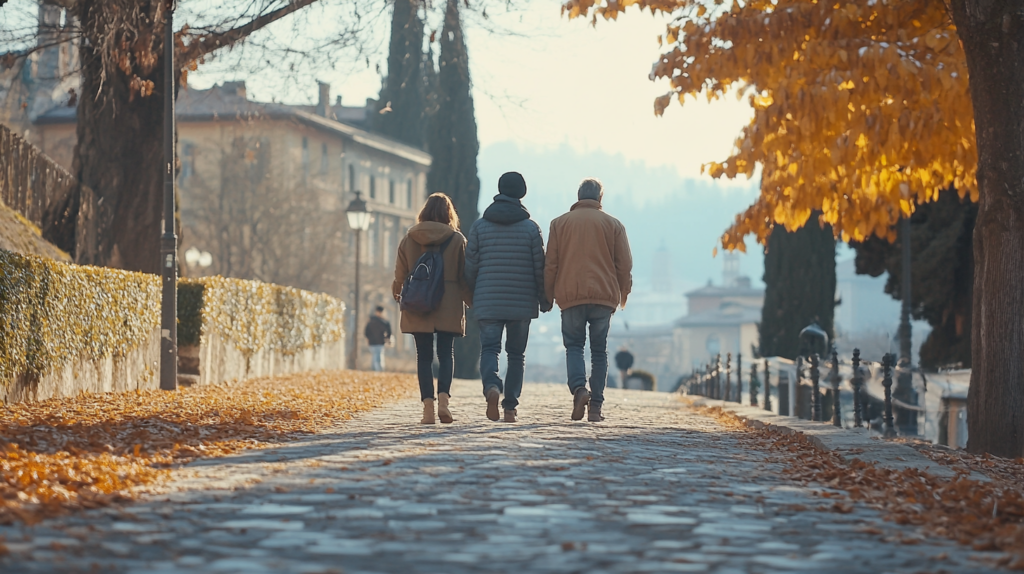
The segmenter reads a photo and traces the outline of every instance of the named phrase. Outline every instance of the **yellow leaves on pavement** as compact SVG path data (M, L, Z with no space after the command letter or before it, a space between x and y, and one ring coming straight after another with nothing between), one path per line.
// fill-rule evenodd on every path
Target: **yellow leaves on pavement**
M348 371L334 371L252 380L234 384L186 388L176 392L152 391L83 395L79 397L9 405L0 410L0 524L21 521L32 522L75 509L91 508L133 497L137 486L157 482L172 467L199 457L220 456L248 448L258 448L331 428L355 414L410 395L417 386L410 375Z
M957 476L951 479L939 478L916 468L893 470L856 460L846 461L835 452L819 450L802 434L785 434L767 429L752 429L734 415L717 408L705 408L705 412L736 429L750 433L761 448L784 453L789 465L784 472L806 484L844 490L850 500L878 508L885 519L895 523L917 525L930 535L951 539L979 550L999 550L1007 553L999 562L1017 571L1024 568L1024 459L1010 460L976 456L958 451L940 450L929 445L911 444L917 449L937 462L950 466ZM846 503L836 502L820 510L848 513L853 508ZM971 470L988 475L989 482L967 478ZM824 491L819 495L828 498L834 497L834 492ZM907 543L916 543L917 539L908 539Z

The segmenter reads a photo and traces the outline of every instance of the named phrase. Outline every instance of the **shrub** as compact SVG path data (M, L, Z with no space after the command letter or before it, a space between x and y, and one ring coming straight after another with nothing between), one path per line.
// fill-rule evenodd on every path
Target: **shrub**
M244 354L251 355L262 350L276 351L285 354L295 354L310 348L341 340L344 334L344 303L330 296L267 283L219 277L179 280L178 311L179 345L195 345L213 331L230 341Z
M124 356L144 343L160 325L160 277L106 268L72 265L38 257L0 250L0 389L5 389L22 374L41 376L74 361ZM294 355L306 349L341 340L344 334L344 302L329 296L261 282L216 277L178 281L178 345L198 345L205 333L216 332L248 356L263 349Z
M646 390L657 390L656 376L648 371L638 369L634 369L629 372L626 379L633 378L638 379L642 381Z
M159 325L160 284L157 276L112 269L65 264L48 259L0 250L0 386L6 388L20 374L42 375L76 360L124 355L144 342Z

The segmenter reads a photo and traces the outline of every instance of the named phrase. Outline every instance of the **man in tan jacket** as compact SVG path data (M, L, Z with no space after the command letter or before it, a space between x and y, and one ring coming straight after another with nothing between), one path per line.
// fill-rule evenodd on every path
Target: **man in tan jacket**
M601 414L608 369L607 338L611 317L617 307L625 307L632 285L632 258L624 226L616 219L602 211L603 186L599 180L589 178L580 183L578 199L569 212L551 221L545 268L545 293L550 294L561 310L563 343L566 349L568 387L573 394L572 420L581 420L589 404L588 420L594 422L604 420ZM590 334L591 362L590 390L588 393L584 352L588 327Z

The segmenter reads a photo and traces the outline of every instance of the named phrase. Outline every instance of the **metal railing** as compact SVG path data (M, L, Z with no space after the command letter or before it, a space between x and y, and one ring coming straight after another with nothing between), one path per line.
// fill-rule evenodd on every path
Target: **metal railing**
M779 414L827 423L837 427L872 428L888 437L896 436L893 407L915 412L925 412L923 407L905 404L892 396L894 374L898 369L895 355L886 353L881 363L863 362L859 348L854 350L849 362L842 360L834 349L824 361L813 353L806 363L801 358L794 361L778 357L745 360L737 353L735 363L731 354L716 355L713 360L691 374L679 387L680 392L736 404L745 404ZM867 379L877 386L880 377L884 396L880 401L867 394ZM745 390L742 382L744 369L749 373ZM844 418L843 401L846 400L847 414Z

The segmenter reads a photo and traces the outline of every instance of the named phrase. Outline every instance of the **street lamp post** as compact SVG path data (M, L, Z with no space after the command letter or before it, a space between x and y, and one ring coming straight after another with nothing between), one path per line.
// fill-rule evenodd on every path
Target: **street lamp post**
M165 390L177 390L177 380L176 285L177 275L174 193L174 129L175 125L174 110L174 55L173 20L174 0L165 0L164 74L163 169L164 180L162 233L160 240L160 263L162 279L160 389Z
M346 210L347 219L350 227L355 233L355 260L353 314L353 331L350 335L351 339L348 363L349 369L355 369L358 353L358 338L357 334L359 322L360 298L360 275L361 233L367 230L371 219L371 215L367 208L366 203L361 197L361 192L355 191L355 198L351 201Z
M911 313L912 305L911 228L909 216L904 215L901 224L901 316L899 328L899 346L900 352L897 370L897 382L894 397L906 404L917 405L917 398L913 386L912 363ZM896 414L896 427L902 435L917 435L917 411L897 407Z

